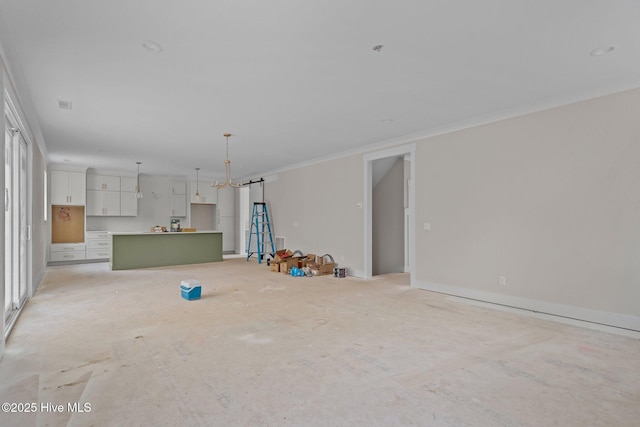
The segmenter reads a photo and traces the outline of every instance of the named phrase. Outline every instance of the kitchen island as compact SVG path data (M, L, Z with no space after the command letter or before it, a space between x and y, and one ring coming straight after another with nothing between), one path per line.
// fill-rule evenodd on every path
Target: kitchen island
M160 233L146 232L111 232L111 247L110 266L112 270L117 270L190 264L222 261L222 231L198 231L194 232L164 232Z

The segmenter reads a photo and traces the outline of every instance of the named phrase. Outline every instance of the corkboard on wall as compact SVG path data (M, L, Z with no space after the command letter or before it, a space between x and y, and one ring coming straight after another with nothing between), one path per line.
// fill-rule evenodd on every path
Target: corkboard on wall
M83 206L52 206L52 243L84 243L85 216L85 211Z

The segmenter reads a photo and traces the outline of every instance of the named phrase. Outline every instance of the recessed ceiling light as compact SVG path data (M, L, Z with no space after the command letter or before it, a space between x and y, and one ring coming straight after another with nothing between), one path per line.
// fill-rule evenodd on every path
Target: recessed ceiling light
M163 51L163 50L162 46L155 42L148 40L142 43L143 48L144 48L151 52L155 53L159 53Z
M381 51L384 47L384 45L380 44L376 45L375 44L372 48L372 50L376 51L376 52L380 53Z
M609 53L613 51L615 48L614 46L602 46L604 47L599 47L595 49L593 49L590 53L591 56L601 56Z
M72 102L70 101L62 100L58 99L58 106L60 107L58 108L71 110L72 108Z
M380 120L382 123L389 124L393 122L393 119L384 119Z

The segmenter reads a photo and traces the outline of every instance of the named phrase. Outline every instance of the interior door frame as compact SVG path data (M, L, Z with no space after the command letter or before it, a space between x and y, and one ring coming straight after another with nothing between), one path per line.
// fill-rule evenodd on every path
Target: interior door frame
M408 249L409 264L408 268L410 275L411 286L414 286L415 272L415 186L416 144L412 143L370 153L363 155L364 163L364 224L364 278L369 279L373 277L372 272L372 228L373 208L372 204L373 194L372 176L373 162L376 160L391 157L403 156L410 161L410 179L411 184L408 189L408 206L407 210L409 218L408 225L408 236L409 240L407 245Z

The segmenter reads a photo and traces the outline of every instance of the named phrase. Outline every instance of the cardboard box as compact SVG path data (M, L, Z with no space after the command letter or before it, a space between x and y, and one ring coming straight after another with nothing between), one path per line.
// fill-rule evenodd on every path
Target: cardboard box
M288 262L286 261L282 261L284 262L279 263L279 272L287 274L288 272Z
M330 254L325 254L321 256L317 256L316 263L320 265L331 264L335 264L335 262L333 258Z
M276 252L272 262L277 264L281 262L287 258L291 257L294 253L289 250L285 249L277 251Z
M286 260L283 264L286 264L286 272L287 272L292 268L294 267L301 268L302 266L300 257L291 257Z
M313 276L326 275L331 275L333 274L333 270L336 265L335 263L320 264L316 263L313 263L306 266L311 269L310 270Z
M279 272L280 270L280 264L272 261L270 263L270 268L272 272Z
M307 254L305 257L300 260L301 264L301 268L313 263L315 263L316 257L316 255L314 254Z

